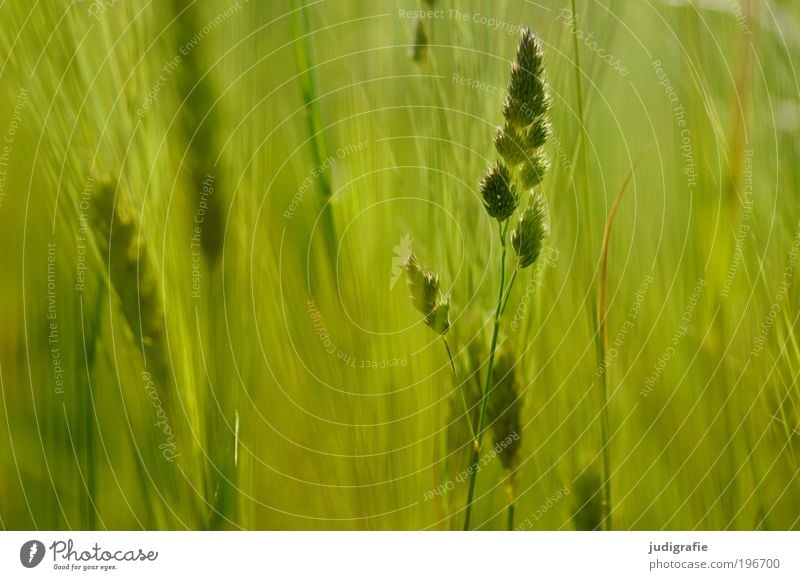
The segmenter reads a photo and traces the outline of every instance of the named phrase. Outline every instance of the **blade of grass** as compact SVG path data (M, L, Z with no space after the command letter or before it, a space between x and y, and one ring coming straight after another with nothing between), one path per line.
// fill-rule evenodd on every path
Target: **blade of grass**
M311 38L311 29L306 6L302 0L294 0L294 11L295 53L297 65L300 75L300 83L311 148L313 163L318 169L318 180L323 202L322 206L325 242L330 262L332 265L336 257L336 245L335 224L331 204L333 191L327 171L323 169L324 160L328 159L327 148L325 142L322 122L318 104L318 93L313 68Z
M579 144L583 165L583 182L585 201L585 216L591 216L591 202L589 176L589 168L588 157L586 147L586 121L582 75L578 34L572 34L575 63L575 81L579 120ZM594 256L594 239L592 223L591 219L587 217L588 236L587 237L589 256ZM571 10L577 26L578 16L576 9L576 0L571 0Z
M625 192L644 153L642 152L627 175L611 206L605 226L601 252L598 305L599 329L597 345L598 353L598 365L604 365L608 348L607 311L607 289L608 255L612 226ZM600 373L601 387L601 431L603 474L603 529L612 530L611 509L610 466L609 431L608 400L608 389L607 372Z

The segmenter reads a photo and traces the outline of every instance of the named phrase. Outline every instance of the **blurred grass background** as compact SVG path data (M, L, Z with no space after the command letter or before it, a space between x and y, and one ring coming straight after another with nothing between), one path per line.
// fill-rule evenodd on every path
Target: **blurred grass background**
M797 335L798 169L800 6L791 0L623 2L579 0L574 23L567 2L437 1L421 26L409 11L429 8L411 1L306 2L26 2L0 2L1 183L0 338L0 525L6 529L459 529L466 484L428 500L426 494L467 468L469 441L444 349L411 307L402 279L393 285L393 260L406 235L452 296L453 345L463 381L482 377L496 291L498 242L477 194L477 181L496 155L492 143L520 25L529 26L544 40L553 99L552 168L543 186L553 230L536 281L527 272L514 289L502 334L514 352L523 408L516 518L529 529L574 529L573 512L582 500L575 478L596 468L601 454L595 311L602 230L612 200L638 157L642 156L614 225L609 258L610 411L613 522L616 529L795 529L799 524L800 348ZM161 321L164 341L153 345L124 315L119 288L140 288L147 272L109 266L96 225L100 177L115 179L114 200L133 215L136 241L129 265L147 253L161 309L138 308L139 319ZM484 530L505 527L504 474L497 459L480 472L473 523ZM165 459L165 434L142 374L149 347L167 362L157 390L174 436L176 459ZM201 255L191 242L201 201L209 205ZM578 109L574 45L577 34L586 112L583 126ZM213 194L202 198L200 182L213 174ZM419 44L418 26L427 32L428 46ZM325 240L332 222L335 250Z

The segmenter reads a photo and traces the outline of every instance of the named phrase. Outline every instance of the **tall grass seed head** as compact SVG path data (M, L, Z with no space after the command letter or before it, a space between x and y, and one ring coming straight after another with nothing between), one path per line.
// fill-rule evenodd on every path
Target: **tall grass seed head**
M517 255L517 264L519 268L525 268L533 264L540 255L544 240L548 233L546 214L541 197L537 196L532 199L532 204L525 208L520 215L517 226L513 229L510 235L511 244Z
M511 178L509 170L503 162L497 162L490 167L482 178L479 187L484 206L489 215L501 222L507 220L514 212L518 204L517 188Z
M527 27L522 33L516 56L516 62L512 63L508 93L503 104L503 113L507 122L522 127L532 124L537 118L546 114L551 104L551 99L549 95L544 64L544 53L541 41Z
M541 40L532 32L530 28L525 27L521 32L515 60L518 65L532 74L537 76L541 76L544 70L544 52Z
M420 265L413 251L408 257L405 264L407 282L413 306L424 316L425 323L440 335L446 334L449 329L449 298L440 296L439 279L438 275L430 271L427 267Z

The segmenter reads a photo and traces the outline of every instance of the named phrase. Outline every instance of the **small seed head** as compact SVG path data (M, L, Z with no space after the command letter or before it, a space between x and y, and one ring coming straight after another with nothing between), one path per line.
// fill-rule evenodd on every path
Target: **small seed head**
M516 60L512 65L508 93L503 104L503 113L507 122L521 127L525 127L533 123L537 118L546 114L551 104L546 78L546 73L544 65L544 53L542 43L527 27L523 32L517 51Z
M438 334L443 335L447 333L450 327L449 314L449 297L442 297L437 302L432 312L425 319L426 324Z
M496 149L504 160L508 167L514 167L524 161L527 156L526 140L524 134L517 130L514 125L507 124L503 127L499 127L496 131L494 140Z
M510 237L511 244L517 255L517 263L519 268L525 268L533 264L540 257L543 242L548 233L544 206L541 198L537 196L533 201L521 214L516 228L511 232Z
M529 157L524 164L520 172L520 180L522 187L526 190L531 189L541 183L545 174L549 167L549 159L544 151L539 150Z
M480 185L480 190L484 206L490 216L501 222L505 221L512 215L518 204L518 198L515 186L511 178L509 170L505 164L498 162L491 166L481 180Z
M544 52L541 40L527 27L522 30L516 56L516 61L518 65L532 74L539 76L544 72Z
M420 265L416 257L412 251L405 264L407 284L409 289L413 306L424 316L425 323L441 336L448 332L450 324L449 319L449 298L440 296L438 275L430 271L427 267Z
M552 127L549 119L547 115L540 115L528 129L526 133L526 145L529 150L534 150L540 148L548 141L552 134Z

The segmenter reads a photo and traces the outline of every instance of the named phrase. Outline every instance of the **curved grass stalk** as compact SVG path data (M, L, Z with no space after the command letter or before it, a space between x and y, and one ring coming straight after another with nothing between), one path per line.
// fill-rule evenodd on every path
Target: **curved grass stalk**
M599 330L597 343L598 355L598 365L604 365L608 350L607 309L607 285L608 253L613 222L617 213L625 191L633 176L636 167L641 159L641 154L628 174L612 203L605 226L601 254L598 305ZM602 529L607 530L613 529L611 515L610 454L607 371L600 374L601 380L601 434L603 471L602 476Z

